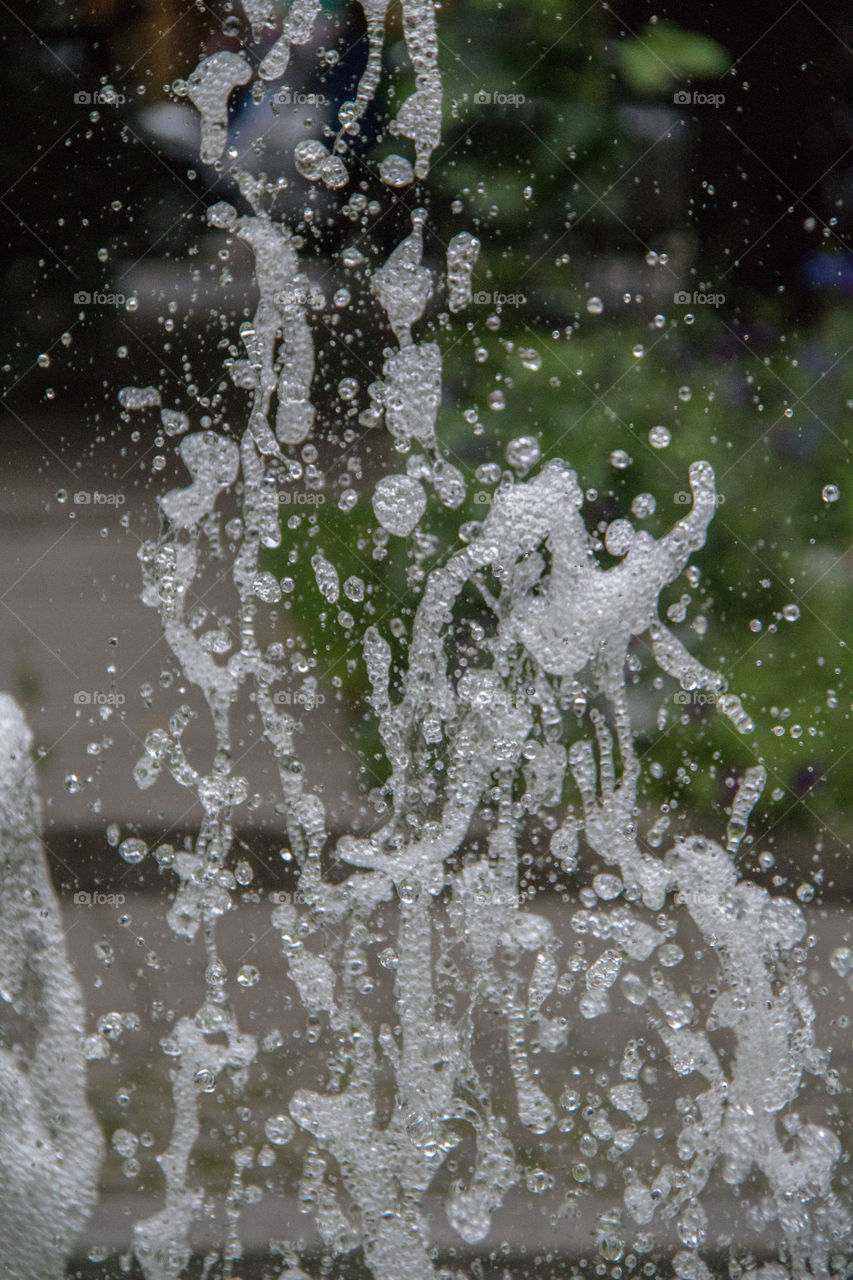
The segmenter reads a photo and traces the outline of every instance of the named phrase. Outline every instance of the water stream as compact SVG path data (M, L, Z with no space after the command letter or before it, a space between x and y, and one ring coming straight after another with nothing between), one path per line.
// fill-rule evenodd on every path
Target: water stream
M748 770L720 826L669 842L637 802L644 761L637 754L625 660L636 636L649 640L645 684L706 693L740 734L753 727L738 697L692 656L659 615L660 594L701 557L716 506L713 468L698 459L684 478L691 499L669 531L657 539L620 517L600 540L585 524L583 483L567 460L540 461L536 440L518 438L488 505L444 547L423 532L432 509L459 510L471 481L435 431L442 391L442 343L421 321L432 299L464 317L481 245L464 230L446 245L443 279L426 253L429 161L441 143L440 11L426 0L402 0L407 66L391 74L382 62L387 0L362 0L369 49L356 94L294 151L303 186L342 206L352 199L360 161L352 147L385 75L414 84L387 129L398 145L378 175L411 209L405 234L380 261L366 231L338 252L330 280L318 286L257 147L250 167L230 158L229 97L250 84L256 98L285 82L292 50L310 41L319 0L293 0L283 23L272 0L244 0L247 43L276 31L260 64L246 52L214 52L172 90L201 114L201 164L231 169L233 195L207 212L223 246L247 245L254 258L258 305L233 338L226 372L244 399L242 420L194 422L156 388L122 387L119 409L143 429L164 431L187 473L183 487L152 489L162 527L139 551L144 604L155 610L186 685L203 699L215 742L206 756L184 744L195 711L179 696L169 720L146 734L133 774L139 788L156 788L169 775L202 810L192 847L159 846L163 912L203 985L198 1004L152 1040L150 1071L168 1087L167 1122L155 1134L160 1175L121 1269L148 1279L366 1274L380 1280L571 1274L582 1263L600 1275L729 1276L728 1252L748 1237L755 1278L842 1276L849 1253L849 1211L839 1181L841 1146L815 1088L829 1072L804 959L808 924L800 904L741 878L737 854L766 778L761 764ZM64 950L56 902L37 840L40 818L26 761L27 731L11 698L0 706L4 782L0 1093L15 1122L0 1140L0 1252L7 1278L58 1280L94 1204L104 1140L85 1093L86 1062L100 1053ZM394 340L344 395L361 403L361 427L388 435L388 471L362 478L376 537L361 554L364 571L346 578L316 513L325 495L317 352L335 339L311 299L358 276L370 309L362 324L388 329ZM311 607L348 636L348 657L366 671L381 779L351 827L300 755L309 709L325 696L309 646L283 641L288 563L310 563L316 589ZM223 959L222 930L240 928L252 874L235 835L252 801L241 759L247 722L276 777L282 840L298 890L259 898L279 955L262 971ZM272 1042L241 1003L261 976L301 1035L298 1068L276 1072ZM372 577L394 545L407 546L419 603L402 621L370 607ZM246 1249L252 1214L270 1224L265 1250ZM197 606L214 580L230 625ZM530 868L540 859L552 870L545 893ZM127 840L121 854L131 864L147 851Z

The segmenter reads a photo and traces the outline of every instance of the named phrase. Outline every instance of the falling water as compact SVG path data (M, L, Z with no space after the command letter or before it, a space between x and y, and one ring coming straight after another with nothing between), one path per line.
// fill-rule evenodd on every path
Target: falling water
M585 526L580 480L565 460L541 463L535 440L517 439L490 505L447 547L429 546L421 525L433 508L460 509L468 483L435 431L442 390L442 349L417 334L429 300L444 295L454 316L470 305L480 242L464 230L447 244L445 281L424 260L429 213L413 199L409 228L369 279L373 319L394 335L377 368L346 392L366 401L360 424L388 430L396 468L369 479L375 569L392 540L408 541L420 602L407 624L369 608L371 564L347 580L315 519L282 519L282 512L315 511L325 477L303 445L320 429L314 344L328 340L310 305L315 289L296 234L274 210L278 176L234 167L244 211L223 200L207 213L224 246L240 240L254 255L257 304L227 371L246 399L244 420L196 425L154 388L122 388L123 413L166 430L189 482L159 496L160 534L140 547L144 604L159 611L165 641L207 708L215 744L208 758L184 745L193 713L185 701L147 735L133 775L142 790L169 776L201 804L202 822L191 847L158 849L169 925L205 981L198 1007L164 1029L147 1068L170 1087L169 1122L158 1135L156 1196L132 1227L132 1253L147 1280L203 1275L249 1275L245 1242L253 1214L268 1224L264 1276L340 1275L348 1262L379 1279L570 1273L561 1263L700 1279L726 1273L731 1241L749 1239L755 1277L841 1276L849 1248L847 1207L839 1197L840 1144L827 1117L793 1109L807 1076L828 1077L802 950L808 927L801 906L740 878L736 858L766 773L750 768L732 802L728 827L665 843L666 821L645 827L637 796L644 765L637 753L624 671L631 640L646 634L658 675L705 694L741 734L753 728L738 698L688 652L658 615L659 596L701 552L715 508L715 475L702 460L689 468L690 506L660 539L615 519L600 544ZM0 1162L3 1274L25 1280L57 1278L93 1203L103 1144L85 1098L85 1055L99 1057L68 962L38 839L38 812L23 765L27 730L10 699L3 703L2 1089L5 1113L17 1117ZM348 832L299 753L304 711L323 696L310 660L268 633L290 585L270 568L288 559L311 563L318 609L346 632L370 683L365 710L378 730L385 778ZM248 713L276 774L282 838L299 887L263 908L280 955L265 971L223 960L222 930L242 921L251 874L234 833L252 797L238 757ZM379 177L391 190L417 192L440 140L441 98L435 7L427 0L403 0L403 34L414 85L389 127L401 151L382 160ZM201 113L201 162L222 167L229 144L228 99L235 87L282 82L294 47L310 41L319 0L295 0L259 67L242 53L215 52L173 89ZM370 51L354 98L338 107L336 126L294 148L300 180L342 202L351 196L355 139L381 83L387 0L362 0ZM241 995L262 977L289 1004L301 1041L299 1069L276 1072L275 1041L245 1016ZM231 594L239 646L196 605L211 577ZM256 38L278 22L272 0L243 0ZM539 857L553 867L549 893L537 895L526 869ZM353 246L341 250L338 268L366 262Z

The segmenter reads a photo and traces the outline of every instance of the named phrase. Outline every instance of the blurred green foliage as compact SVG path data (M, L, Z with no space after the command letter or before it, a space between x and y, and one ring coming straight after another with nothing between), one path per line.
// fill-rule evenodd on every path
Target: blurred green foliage
M450 318L440 297L418 336L435 338L443 349L445 397L438 424L443 449L469 480L466 504L456 512L432 504L421 529L436 541L412 575L412 550L392 537L385 558L374 562L369 489L346 515L330 499L317 513L315 540L340 569L373 582L367 607L340 602L356 619L355 629L340 628L336 606L324 609L306 556L286 570L294 577L293 611L349 697L363 699L368 687L355 636L370 619L392 640L399 665L424 572L447 558L465 522L483 518L489 488L473 476L485 461L506 467L505 446L520 434L536 436L543 457L569 460L589 496L583 512L591 531L624 516L658 536L678 520L690 462L705 457L715 468L721 502L705 548L693 560L702 572L698 589L682 578L665 593L660 612L699 660L723 673L754 721L754 731L739 736L726 718L706 705L678 703L674 681L660 676L646 642L639 640L633 655L642 665L634 706L645 770L645 802L655 806L675 798L718 825L736 776L760 759L769 771L756 829L799 832L798 841L828 837L840 857L851 829L844 807L853 782L853 755L848 746L851 705L850 656L846 641L853 538L848 420L853 409L853 318L833 293L806 307L800 281L762 292L741 280L733 261L722 271L720 247L702 241L693 220L697 135L686 129L675 147L672 85L722 75L730 57L716 40L667 21L620 33L599 5L571 22L562 5L513 4L511 21L500 21L492 4L464 3L442 9L442 56L447 98L445 140L427 187L410 200L431 205L430 260L438 272L449 236L462 229L474 229L483 243L473 289L512 296L509 304L479 303ZM383 432L368 432L357 448L375 474L401 466ZM647 154L657 145L634 126L656 94L662 161L650 169ZM376 736L367 716L360 752L375 780L382 773ZM630 514L637 493L653 494L657 510L640 522ZM676 302L679 291L723 295L721 304ZM669 447L653 448L648 433L661 425L671 434ZM837 485L841 500L825 501L826 485ZM610 458L619 449L632 459L620 468ZM495 390L503 392L504 408L488 407ZM387 153L392 139L379 139L374 154ZM524 96L521 104L498 101L499 94Z
M685 31L673 22L648 24L638 36L625 41L621 46L620 70L627 84L639 93L657 93L684 78L722 76L732 62L726 51L717 41L695 32Z

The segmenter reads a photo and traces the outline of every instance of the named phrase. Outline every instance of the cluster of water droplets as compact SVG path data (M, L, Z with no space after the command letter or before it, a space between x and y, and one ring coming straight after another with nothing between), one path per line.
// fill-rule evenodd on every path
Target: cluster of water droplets
M690 468L691 505L658 540L621 518L606 530L607 569L582 518L583 490L566 462L540 464L538 440L521 436L506 453L516 479L484 463L482 478L500 482L482 519L424 576L401 667L391 644L402 635L379 618L358 637L387 770L372 831L341 835L299 753L299 706L318 696L315 680L261 624L290 588L265 568L264 554L303 536L281 516L282 498L313 479L297 452L317 429L312 286L295 233L271 211L266 178L236 175L249 214L221 201L207 215L216 232L241 240L254 254L258 301L227 372L247 398L245 424L198 430L154 388L124 388L123 411L157 415L190 479L159 498L162 533L140 547L144 603L155 609L185 679L205 700L216 741L208 759L195 761L183 742L195 713L184 703L147 736L133 776L144 790L166 773L200 804L203 821L193 846L157 856L173 890L168 925L200 953L207 993L193 1016L180 1017L161 1042L172 1093L171 1133L159 1155L162 1208L135 1225L134 1251L147 1280L178 1280L191 1264L193 1228L216 1196L193 1161L208 1094L250 1098L270 1048L240 1022L230 979L251 990L262 975L252 963L228 971L216 930L252 877L234 833L250 791L234 763L238 716L248 697L278 777L283 835L300 890L269 907L284 975L300 1001L314 1070L297 1088L274 1076L272 1110L258 1111L259 1145L241 1145L225 1200L224 1276L241 1260L240 1220L283 1148L298 1151L300 1204L312 1217L327 1266L359 1250L375 1280L434 1280L439 1237L457 1252L499 1249L505 1205L524 1203L524 1231L561 1223L591 1261L634 1266L665 1240L676 1276L708 1278L709 1197L728 1187L736 1204L749 1192L754 1229L777 1228L789 1275L830 1276L845 1216L831 1185L840 1145L830 1129L791 1110L805 1074L827 1075L799 950L807 929L801 907L740 879L735 858L766 777L761 766L748 770L732 803L728 831L664 844L666 821L642 825L637 757L623 673L632 640L648 635L653 662L684 691L707 691L741 734L753 728L738 698L688 651L658 614L658 599L702 546L715 509L714 474L702 461ZM414 539L431 505L454 511L466 500L466 475L446 457L435 429L443 385L440 345L414 335L438 283L424 260L425 209L414 206L408 231L369 280L377 315L395 337L368 387L370 424L384 426L401 464L371 485L372 513L385 536ZM226 146L229 96L236 87L284 78L293 46L307 43L320 11L318 0L295 0L257 71L241 53L214 52L177 89L200 111L203 163L218 162ZM416 86L389 127L415 154L385 157L378 176L396 191L424 178L440 135L441 99L434 6L426 0L403 0L403 31ZM295 166L307 183L342 189L350 181L348 147L380 85L387 0L362 0L370 51L354 97L338 109L339 130L297 144ZM452 314L470 304L479 242L465 231L447 245L445 293ZM332 549L314 547L310 559L320 602L363 601L364 579L340 574ZM208 573L232 586L236 622L227 630L195 603ZM558 916L534 896L526 870L541 855L567 908ZM254 36L279 29L273 0L244 0ZM63 1210L72 1230L86 1204L93 1172L86 1163ZM572 1043L596 1026L604 1050L592 1079ZM276 1246L289 1275L308 1265L297 1228ZM699 990L683 974L689 948L715 976ZM147 855L143 841L125 839L118 853L131 866ZM81 1092L73 1052L66 1078L52 1087ZM17 1088L16 1065L1 1059L3 1091ZM652 512L655 499L639 493L631 509L638 519Z
M658 598L701 547L715 508L714 474L705 462L691 467L692 507L657 541L624 518L611 523L604 544L617 565L602 569L580 512L584 496L569 466L552 461L525 480L540 458L536 438L514 440L506 455L518 478L497 488L486 516L424 581L402 671L379 624L363 631L363 655L389 775L380 790L385 819L371 834L330 838L326 808L297 755L294 716L273 693L287 687L290 708L300 698L281 644L261 643L257 602L275 606L287 586L261 567L261 551L281 545L280 490L303 472L292 453L316 428L311 287L294 234L268 211L264 179L237 178L251 215L222 202L209 211L210 224L252 248L259 299L254 317L239 330L245 355L230 363L231 380L252 397L245 430L188 434L182 414L161 410L192 483L161 498L164 534L141 549L146 602L160 610L167 642L207 702L217 738L212 769L191 767L181 744L188 708L148 735L135 778L147 788L163 769L198 796L206 816L195 847L169 861L180 883L168 920L188 940L203 929L208 997L195 1016L183 1019L163 1047L173 1058L174 1129L160 1162L166 1179L163 1209L136 1227L136 1253L149 1280L177 1280L189 1258L189 1232L204 1199L189 1170L199 1127L199 1093L215 1089L221 1072L247 1076L257 1058L257 1041L238 1028L216 944L216 920L233 906L232 817L247 797L246 781L231 772L232 718L241 690L248 686L279 773L288 848L300 871L300 895L271 909L285 967L314 1033L332 1044L322 1087L297 1088L265 1122L266 1152L303 1137L302 1198L331 1257L359 1249L376 1280L436 1275L427 1202L445 1167L444 1214L453 1233L470 1248L486 1240L512 1187L551 1199L562 1181L563 1215L596 1190L613 1198L593 1228L599 1260L651 1250L651 1224L673 1221L675 1273L704 1280L708 1219L702 1198L715 1174L735 1189L757 1174L765 1178L760 1223L779 1222L792 1274L825 1274L842 1215L829 1185L840 1147L829 1129L785 1115L806 1072L825 1074L828 1060L814 1042L814 1011L798 968L786 960L806 932L801 908L739 879L734 859L765 780L763 767L749 769L734 799L725 844L697 835L659 854L668 819L640 831L636 758L623 672L632 638L647 633L658 668L688 691L707 691L742 734L753 727L738 698L692 656L658 615ZM443 381L440 346L412 336L437 285L423 259L426 210L415 207L409 231L370 278L371 292L395 339L368 391L370 426L383 423L406 467L378 478L370 496L377 525L393 538L414 537L432 502L457 510L466 498L466 476L445 457L435 431ZM434 9L422 0L405 0L402 23L416 83L390 130L414 143L414 163L395 153L379 164L381 181L398 190L425 176L439 138L440 96ZM628 1038L579 1136L572 1117L581 1096L539 1065L543 1053L571 1063L569 1000L582 1024L640 1010L653 1039ZM379 86L386 0L363 3L370 52L354 100L340 106L335 137L298 143L295 166L307 183L346 187L348 145ZM239 606L239 649L195 619L188 601L209 557L217 555L216 510L224 495L239 499L231 574ZM181 86L202 115L202 160L212 163L225 149L228 95L254 74L241 55L217 52ZM578 889L588 860L604 866L581 891L568 938L526 897L519 870L529 840L546 844L559 888ZM307 42L320 5L296 0L257 74L271 82L285 75L291 46ZM468 306L480 242L464 231L447 246L446 291L451 314ZM663 1071L684 1084L671 1152L649 1150L647 1138ZM702 1011L678 975L682 932L697 942L718 983ZM318 548L310 559L320 597L336 605L343 589L334 559ZM488 625L475 626L463 660L450 638L473 589ZM371 1011L365 956L374 945L389 1002L385 1019ZM520 1158L538 1140L566 1155L552 1175ZM502 1066L484 1056L485 1025L502 1028ZM147 389L126 389L122 404L133 411L160 403ZM275 21L263 0L246 7L256 33ZM331 880L322 870L331 845L348 877ZM342 584L349 600L364 598L361 578ZM640 493L632 512L643 519L655 500ZM737 1048L722 1055L716 1044L726 1030ZM670 443L662 426L649 436L655 449ZM251 987L259 970L244 966L238 981ZM573 785L581 807L562 805Z

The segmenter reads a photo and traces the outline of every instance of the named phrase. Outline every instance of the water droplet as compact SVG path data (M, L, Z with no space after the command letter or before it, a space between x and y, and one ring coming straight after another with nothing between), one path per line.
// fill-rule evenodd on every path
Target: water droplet
M247 964L242 966L238 969L236 977L238 984L246 988L256 986L260 979L260 973L256 966Z
M403 903L410 904L414 903L420 895L420 887L417 882L406 880L401 880L397 886L398 896Z
M121 842L118 851L123 860L132 865L139 863L144 859L148 852L148 847L145 841L137 838L129 838Z
M649 518L656 511L656 501L653 495L648 493L642 493L635 496L633 500L631 509L634 516L639 519Z
M624 887L621 879L617 876L607 873L599 873L593 879L592 886L597 896L601 899L607 901L613 900L620 895Z
M652 428L649 433L649 441L653 448L658 449L664 449L668 447L671 441L671 434L666 427L659 425Z
M194 1075L193 1080L199 1090L206 1093L213 1092L216 1086L216 1078L214 1072L207 1068L200 1068Z
M837 502L840 496L840 492L839 487L834 484L826 484L822 490L822 498L825 503L830 504Z
M296 167L299 173L310 181L317 181L321 179L323 166L331 158L327 147L317 139L305 139L297 144L294 153L294 159Z
M539 442L532 436L523 436L510 441L506 449L506 457L508 464L520 475L524 475L539 460L541 453Z
M267 1139L276 1146L284 1145L292 1139L296 1132L296 1126L288 1116L281 1114L267 1118L264 1128Z
M411 164L405 157L395 154L391 154L380 162L379 171L382 182L390 187L399 188L409 185L414 181L415 175Z
M617 469L626 469L632 465L633 460L628 453L621 449L617 449L612 452L610 456L610 465Z
M629 521L622 519L612 521L605 531L605 546L609 554L620 557L626 555L635 539L635 530Z
M586 307L588 313L595 315L599 315L603 313L604 307L602 300L597 296L592 296L587 300Z
M383 478L378 482L372 498L372 506L377 519L384 529L397 536L408 536L426 511L427 500L425 491L420 483L404 475L392 475Z
M533 371L538 371L542 365L542 358L540 353L534 349L528 348L520 348L518 352L519 357L524 367Z
M112 1137L112 1145L119 1155L126 1157L131 1157L137 1149L138 1139L136 1135L127 1129L119 1128L114 1133Z
M262 571L255 576L253 583L253 591L258 598L267 603L275 603L280 599L281 591L279 583L270 571Z

